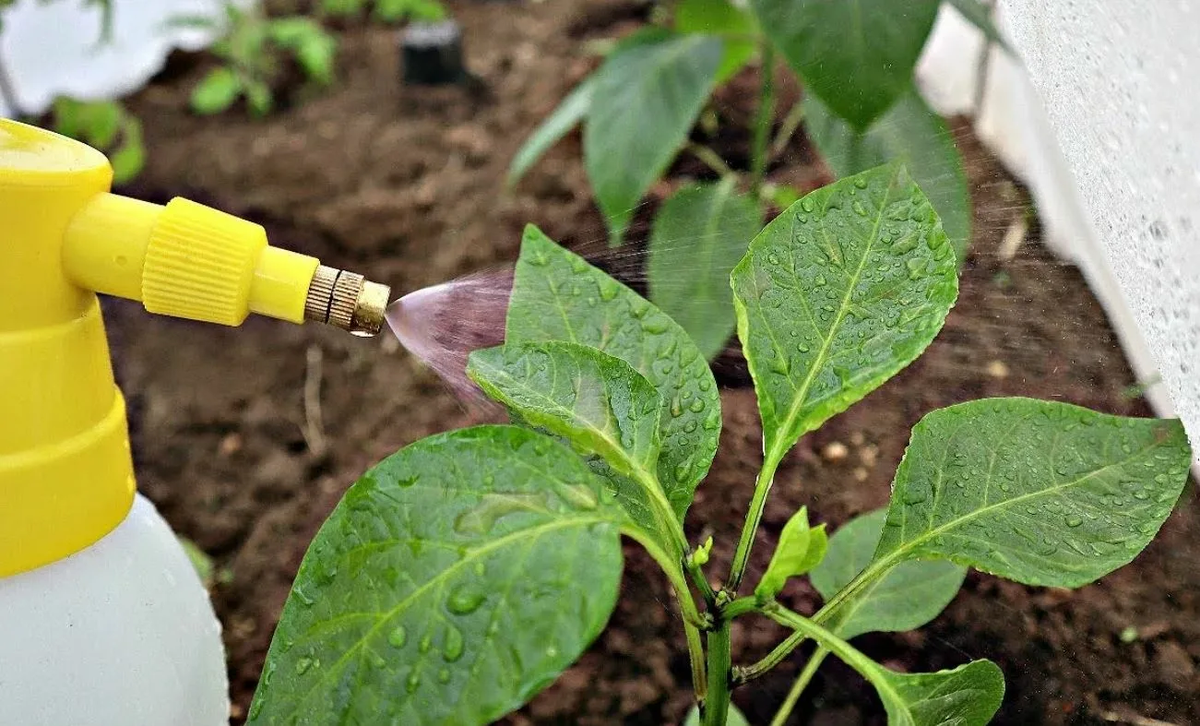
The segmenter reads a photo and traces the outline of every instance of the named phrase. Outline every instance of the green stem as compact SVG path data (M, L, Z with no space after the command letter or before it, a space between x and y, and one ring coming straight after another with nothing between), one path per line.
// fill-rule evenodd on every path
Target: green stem
M698 701L704 700L706 691L706 675L705 658L699 628L706 623L697 608L679 562L666 553L649 533L636 527L628 527L623 530L625 534L638 542L656 561L667 577L676 593L680 606L691 663L694 690Z
M848 643L812 620L787 609L777 603L771 603L763 608L764 614L781 624L802 632L830 651L879 689L888 688L884 675L884 669ZM880 690L886 704L888 699Z
M828 601L812 618L812 622L820 624L828 621L847 601L852 596L872 581L886 573L895 562L890 558L871 565ZM804 631L795 630L766 656L754 664L736 669L735 682L739 684L750 681L767 673L786 658L809 637Z
M775 110L774 73L775 62L773 46L764 40L762 49L761 78L757 112L752 142L751 171L751 197L758 200L768 162L767 147Z
M693 143L688 143L685 147L686 150L723 178L737 177L737 173L712 149L704 145Z
M805 118L805 109L803 99L797 101L787 113L772 144L769 159L775 159L781 155Z
M689 558L685 558L685 566L693 582L710 610L715 608L716 600L716 593L704 573L702 567L694 562Z
M731 594L735 594L742 581L756 534L776 470L782 457L769 456L765 461L756 481L747 517L735 553L726 588Z
M808 661L772 720L770 726L784 726L795 707L801 695L816 673L823 661L830 651L821 645L813 654Z
M706 699L704 703L703 726L725 726L727 719L730 702L731 644L729 622L723 619L715 630L708 632L708 689Z

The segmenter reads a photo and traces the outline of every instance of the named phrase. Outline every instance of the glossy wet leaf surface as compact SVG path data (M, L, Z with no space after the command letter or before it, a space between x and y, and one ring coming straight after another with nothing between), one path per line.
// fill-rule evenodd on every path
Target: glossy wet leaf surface
M750 0L765 34L782 52L789 64L802 78L806 87L819 97L839 116L858 129L864 129L887 110L911 85L915 65L933 26L941 0Z
M903 162L915 181L929 198L940 218L961 266L971 237L971 199L961 156L945 123L925 102L914 89L901 96L893 106L864 132L859 132L834 114L816 97L805 99L805 129L832 171L839 177L849 176L892 161Z
M676 540L671 533L680 529L655 475L661 447L659 424L662 407L658 391L625 361L584 345L554 341L539 343L513 343L504 347L477 351L471 355L468 372L484 391L517 413L523 422L569 440L581 453L599 455L608 466L604 470L622 504L634 520L647 531L661 535L659 539L671 551Z
M332 723L487 724L522 704L548 684L588 646L606 623L617 597L621 567L619 529L624 517L603 490L603 484L575 453L541 434L511 426L486 426L434 436L411 445L372 468L349 491L319 532L303 561L270 648L248 723Z
M929 413L914 427L909 447L897 472L884 531L875 558L890 561L921 557L945 558L1029 585L1072 587L1087 584L1131 561L1153 538L1172 511L1186 480L1192 454L1179 421L1109 416L1067 404L1019 398L997 398L964 403Z
M878 674L873 682L888 714L888 726L982 726L989 723L1002 702L1005 687L1003 675L998 666L987 660L976 660L954 669L930 673L901 674L877 665Z
M658 478L675 514L682 520L696 487L711 465L721 428L720 401L713 375L706 361L682 328L648 301L576 255L560 247L534 227L527 229L516 270L507 323L507 343L562 340L592 346L625 361L653 384L661 397L660 431L662 447L657 466Z
M958 294L954 254L929 201L900 165L889 165L842 180L805 196L763 229L731 276L738 318L738 331L755 384L762 418L767 460L778 462L799 437L853 404L916 358L936 335Z
M635 208L649 187L665 170L685 141L714 85L723 54L723 42L717 37L691 34L665 37L657 42L641 43L614 51L598 71L593 95L604 103L593 103L584 125L584 161L597 201L607 220L613 241L619 242Z
M836 612L826 627L846 640L868 632L898 632L916 629L933 620L958 593L968 568L946 560L911 560L898 564L885 575L867 586ZM827 602L870 564L882 533L886 512L882 509L852 519L832 534L825 558L811 573L812 584Z
M710 360L723 350L733 334L736 324L729 281L729 273L745 253L750 242L760 229L761 219L757 205L748 197L737 192L732 178L718 183L694 183L681 188L664 203L654 221L649 242L647 270L650 299L685 329L705 358Z

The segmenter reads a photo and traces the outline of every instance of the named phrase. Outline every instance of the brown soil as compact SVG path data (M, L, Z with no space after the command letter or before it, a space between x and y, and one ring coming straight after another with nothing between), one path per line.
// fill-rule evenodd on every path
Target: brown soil
M488 91L401 88L395 30L349 23L341 32L340 82L330 93L293 93L302 101L261 122L237 112L200 119L186 112L187 91L210 61L202 56L181 57L130 102L145 124L150 166L131 192L156 201L183 194L263 222L277 243L362 272L403 292L516 256L521 227L531 220L564 244L582 245L604 238L581 167L577 137L559 145L513 193L502 190L505 169L521 140L592 65L581 44L634 27L643 11L619 2L556 3L458 2L452 9L464 27L469 65ZM371 463L411 441L472 419L441 383L389 340L362 341L331 330L252 320L240 331L150 317L135 305L105 303L120 382L130 398L140 486L178 530L213 556L230 577L213 591L225 629L236 724L248 705L276 619L307 542L348 485ZM915 365L799 445L781 472L750 572L760 572L781 524L802 502L831 526L883 503L911 424L934 407L984 396L1017 394L1071 402L1114 413L1148 415L1144 403L1123 393L1133 381L1104 316L1076 270L1052 260L1033 234L1012 261L995 256L1003 232L1022 210L1024 196L959 123L956 135L965 154L977 207L974 252L963 274L962 297L938 339ZM1036 590L973 574L946 614L919 633L862 638L866 653L903 669L936 669L981 656L996 659L1008 677L1008 693L997 724L1149 723L1141 717L1181 724L1200 723L1200 637L1196 532L1200 510L1191 491L1156 541L1132 566L1077 592ZM624 594L609 627L582 660L509 724L678 724L689 704L687 661L666 588L647 557L629 545ZM754 398L732 357L722 362L726 431L712 476L700 489L688 521L690 537L717 536L716 572L726 569L760 453ZM844 667L831 661L811 687L793 723L824 724L883 723L881 711L868 687ZM795 660L734 696L754 723L766 723L798 667ZM770 175L809 189L828 178L800 140ZM772 625L739 621L735 634L735 661L757 658L781 636ZM723 93L718 108L734 124L747 119L753 71ZM733 129L712 142L736 165L746 157L747 135ZM817 600L807 588L794 584L785 594L792 607L811 612ZM320 411L304 406L305 381L320 383ZM704 173L695 162L683 160L675 173ZM1132 643L1118 637L1127 627L1137 631Z

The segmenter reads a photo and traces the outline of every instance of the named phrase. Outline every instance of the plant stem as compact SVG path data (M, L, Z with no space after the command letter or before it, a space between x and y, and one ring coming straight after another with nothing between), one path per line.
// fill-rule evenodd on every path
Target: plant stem
M784 726L795 707L801 695L816 673L823 661L830 651L821 645L813 654L808 661L772 720L770 726Z
M752 141L751 172L751 197L758 200L768 160L767 147L775 110L774 83L774 71L775 63L773 46L764 39L761 54L761 80L756 117Z
M8 107L13 119L20 120L23 116L17 100L15 89L10 76L5 66L2 58L0 58L0 100Z
M685 566L693 582L699 591L703 599L710 609L715 608L716 595L711 584L708 580L703 571L702 567L694 563L690 558L685 558Z
M758 476L745 523L735 553L726 588L731 594L735 594L741 583L756 534L765 506L766 498L772 485L775 472L780 462L780 457L768 455Z
M796 102L788 112L783 121L781 127L772 143L769 158L774 159L783 153L791 139L805 118L805 109L803 99Z
M685 147L686 150L723 178L732 177L736 178L738 173L728 166L715 151L708 147L700 144L692 143L688 143Z
M622 531L636 541L654 558L668 578L675 592L680 605L692 672L694 692L698 701L704 701L707 687L705 659L699 628L705 621L697 609L680 564L664 551L650 535L639 528L630 527Z
M704 705L703 726L725 726L727 719L730 702L731 645L729 624L727 620L722 619L714 630L709 632L707 637L708 651L708 692Z
M895 561L889 558L875 563L867 568L825 604L810 620L815 623L821 624L829 620L847 600L870 582L886 573L894 565ZM808 638L807 634L799 630L795 630L766 656L754 664L736 669L735 682L740 684L764 675L777 665ZM771 604L774 608L779 609L778 604Z

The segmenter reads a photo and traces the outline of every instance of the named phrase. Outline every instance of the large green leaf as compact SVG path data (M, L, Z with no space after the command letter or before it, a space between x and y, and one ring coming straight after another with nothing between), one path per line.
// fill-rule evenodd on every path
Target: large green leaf
M302 723L486 724L521 705L571 663L598 635L615 605L621 567L619 532L624 516L602 491L603 484L572 451L542 434L512 426L487 426L438 435L413 444L375 466L351 488L318 533L302 563L276 631L248 720L251 724Z
M640 199L677 154L715 84L723 50L720 38L698 35L681 35L619 48L610 55L598 71L594 96L605 102L591 104L584 126L584 163L600 207L606 218L613 243L619 243Z
M720 399L710 368L681 327L641 296L555 243L534 227L526 227L509 306L506 333L507 342L563 340L594 347L625 361L652 383L662 397L661 430L662 449L658 462L658 478L676 515L682 520L698 483L710 468L721 428Z
M789 208L762 231L731 275L740 336L754 381L763 422L767 466L775 466L801 435L814 429L870 392L916 358L936 335L957 295L956 265L952 249L929 202L901 165L894 164L848 178L809 194Z
M754 57L756 50L755 37L758 31L754 16L746 9L734 6L729 0L680 0L674 11L674 26L677 31L683 33L698 33L722 36L724 43L724 53L717 75L717 84L723 83L739 71Z
M592 75L586 78L574 88L541 124L519 149L510 166L507 180L510 185L514 184L553 146L582 121L590 108L596 76Z
M744 254L750 241L760 229L760 213L754 201L736 191L733 178L716 183L694 183L681 188L664 203L653 223L648 252L647 275L651 300L685 329L706 359L711 359L723 350L737 326L728 275Z
M914 427L910 443L896 475L884 532L876 552L876 568L904 559L927 557L944 558L1029 585L1075 587L1087 584L1131 561L1150 542L1171 511L1186 481L1191 455L1184 431L1179 421L1109 416L1068 404L1017 398L977 400L931 412Z
M805 99L805 121L808 134L833 172L840 177L852 175L891 161L901 161L929 199L940 218L961 265L971 236L971 199L962 160L950 132L941 118L931 110L915 90L902 95L891 109L865 132L859 132L834 114L816 97Z
M802 78L807 88L822 99L838 115L862 131L878 118L911 86L914 67L933 25L941 0L750 0L764 32L781 51L791 66Z
M568 439L579 451L600 456L612 470L604 470L628 514L648 532L655 533L670 553L678 549L680 525L657 479L657 465L661 447L660 432L661 398L654 386L626 362L591 347L558 341L535 343L510 343L504 347L477 351L470 356L468 373L489 395L515 411L523 422Z
M787 611L776 611L769 613L778 621L792 627L817 641L819 645L836 655L874 685L887 712L889 726L985 726L1001 705L1005 688L1003 674L995 664L987 660L976 660L953 669L929 673L898 673L879 665L828 630L806 618Z
M842 638L849 639L868 632L896 632L916 629L934 619L956 595L968 569L945 560L910 560L897 565L885 575L867 585L834 613L827 627ZM831 537L825 558L811 573L812 584L827 601L849 583L870 564L882 533L887 511L882 509L855 518L844 525Z

